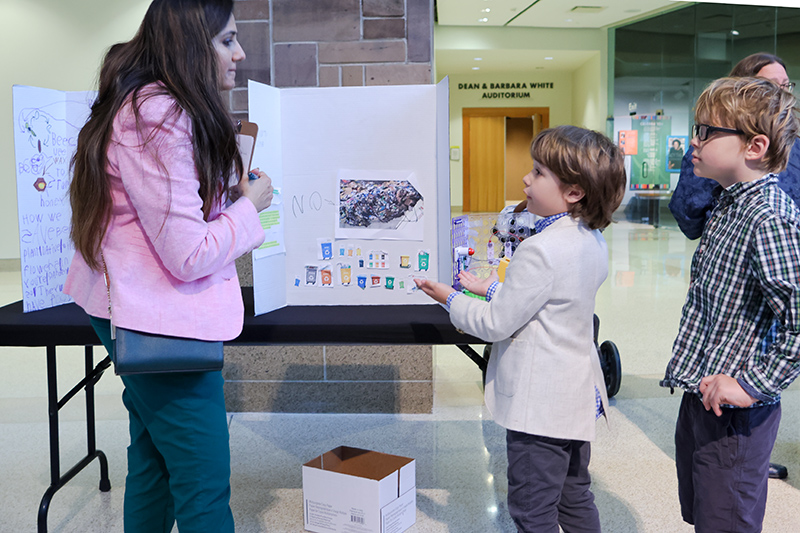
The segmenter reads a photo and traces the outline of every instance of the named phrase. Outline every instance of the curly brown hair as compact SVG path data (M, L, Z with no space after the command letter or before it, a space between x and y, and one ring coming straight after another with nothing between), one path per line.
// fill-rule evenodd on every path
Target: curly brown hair
M584 193L583 199L574 204L570 214L574 217L580 218L592 229L603 229L611 223L613 214L623 199L627 179L624 168L624 158L621 150L606 136L598 132L574 126L559 126L542 131L533 141L530 150L533 159L556 175L563 184L580 186Z

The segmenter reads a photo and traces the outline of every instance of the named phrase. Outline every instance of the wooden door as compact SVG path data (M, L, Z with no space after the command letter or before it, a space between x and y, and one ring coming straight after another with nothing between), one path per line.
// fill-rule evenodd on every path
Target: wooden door
M542 129L542 115L537 113L530 117L506 117L505 169L505 191L504 195L505 205L522 202L525 198L522 179L532 169L532 161L530 155L530 146L533 139Z
M535 134L541 129L549 128L549 108L462 108L463 141L463 193L462 206L463 212L498 212L505 206L505 174L504 169L505 147L505 117L522 117L533 118ZM478 130L473 136L474 128Z
M469 212L499 212L504 206L504 179L505 139L505 117L474 117L470 122L470 140L471 153L469 163L469 171L471 183L469 202Z
M523 188L522 179L531 169L530 145L533 138L533 122L531 118L514 118L506 117L505 171L505 184L504 203L518 203L525 199Z

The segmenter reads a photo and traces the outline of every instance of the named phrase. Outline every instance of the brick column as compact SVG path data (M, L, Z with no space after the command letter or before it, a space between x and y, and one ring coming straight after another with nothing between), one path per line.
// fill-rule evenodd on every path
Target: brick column
M240 40L247 56L237 70L236 88L229 93L231 109L238 118L247 119L247 80L251 79L278 87L321 87L420 84L432 83L432 50L433 1L429 0L235 0L234 9ZM432 351L431 346L361 346L355 347L293 346L255 347L227 347L224 374L228 411L299 412L346 412L355 413L386 412L423 413L431 411L433 402ZM237 261L241 284L252 287L252 264L249 254Z

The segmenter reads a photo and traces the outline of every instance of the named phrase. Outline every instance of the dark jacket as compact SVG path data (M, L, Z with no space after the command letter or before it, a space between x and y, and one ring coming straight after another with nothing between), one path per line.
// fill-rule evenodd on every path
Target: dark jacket
M694 172L694 166L691 160L694 148L690 146L682 160L679 180L670 202L669 207L681 230L690 240L699 238L716 202L722 187L714 180L696 176ZM796 204L800 205L800 142L796 141L791 149L786 169L778 175L778 185L793 199Z

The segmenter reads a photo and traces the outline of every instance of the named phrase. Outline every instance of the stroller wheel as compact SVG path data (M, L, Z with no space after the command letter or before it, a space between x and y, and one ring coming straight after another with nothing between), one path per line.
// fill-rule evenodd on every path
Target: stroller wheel
M615 344L611 340L606 340L600 346L599 351L601 366L604 376L606 387L607 395L609 399L616 395L620 389L622 376L621 363L619 352Z

